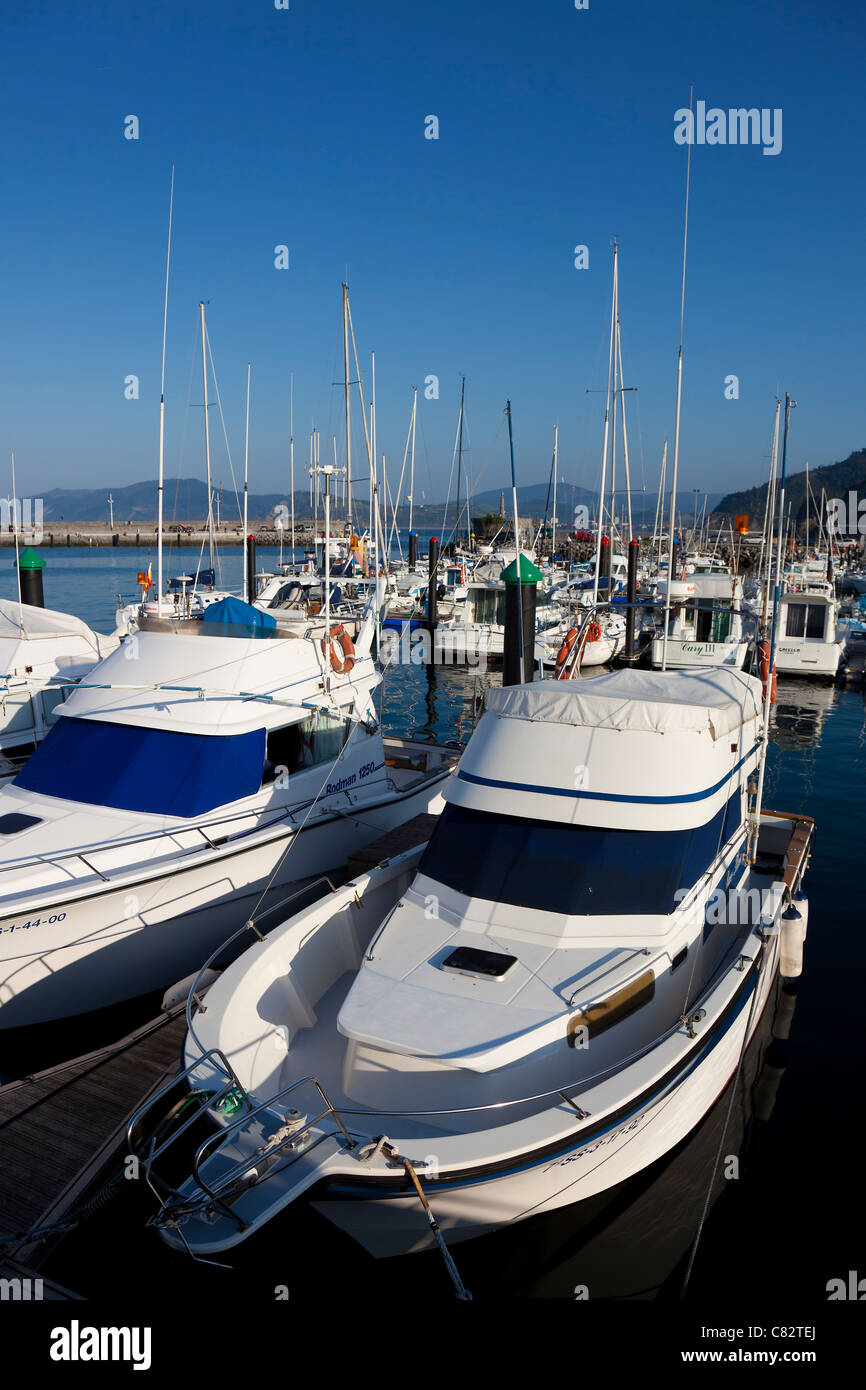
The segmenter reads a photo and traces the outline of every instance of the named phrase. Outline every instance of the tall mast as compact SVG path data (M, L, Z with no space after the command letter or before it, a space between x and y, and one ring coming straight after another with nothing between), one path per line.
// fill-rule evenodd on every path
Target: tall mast
M782 582L783 544L787 449L790 415L790 411L796 404L786 391L785 400L780 474L777 549L773 613L771 630L768 672L764 690L763 728L762 733L758 785L753 816L753 849L749 859L754 862L757 845L763 796L769 732L769 717L775 671L776 647Z
M347 471L346 475L347 497L347 520L351 531L352 513L351 449L350 406L349 352L348 292L347 283L342 283L343 301L344 370L344 389Z
M613 375L611 446L610 541L612 558L615 541L616 454L617 428L617 394L618 366L617 341L619 319L618 314L618 244L614 239L614 267L613 278L614 324ZM608 586L608 597L612 598L612 580Z
M158 493L158 567L157 611L160 615L163 589L163 508L164 486L164 402L167 308L173 204L174 167L172 166L170 193L170 202L165 287L160 405L159 434Z
M294 573L295 555L295 515L294 492L294 452L293 429L293 372L290 376L290 491L291 525L292 567Z
M370 427L372 464L370 478L369 501L370 518L372 522L373 511L374 493L376 485L375 471L376 449L377 438L376 433L376 388L375 365L375 353L371 353L371 403L370 410L371 420ZM378 511L377 513L377 526L378 524Z
M247 381L245 434L244 471L243 533L243 588L244 600L250 604L255 596L249 594L247 570L248 522L248 468L249 424L250 392L250 376L251 368L248 362Z
M555 563L556 531L556 504L558 457L558 423L555 427L554 440L553 469L554 467L553 492L552 539L551 540L551 569Z
M616 251L615 249L614 266L614 293L612 297L610 334L609 365L604 428L602 465L599 496L599 507L597 525L596 558L593 591L593 605L598 603L598 584L603 526L604 501L610 416L611 386L615 332L615 294L616 272Z
M460 542L461 487L462 475L462 445L465 387L465 377L463 375L461 385L461 397L458 430L458 459L457 498L457 514L456 537L458 546Z
M666 670L667 645L670 608L670 588L673 581L673 550L676 509L682 388L682 373L684 326L684 307L687 249L688 213L689 203L691 142L688 146L682 272L680 333L677 372L674 448L673 454L668 577L665 607L662 670ZM690 92L690 115L693 96L693 87Z
M413 398L410 470L409 515L409 530L411 534L413 523L414 487L415 443L417 405L418 388L415 386Z
M200 311L204 405L205 438L206 448L206 479L208 510L207 515L210 567L213 572L215 565L213 522L213 504L211 484L211 468L208 397L206 345L205 304L202 300L199 305Z
M629 455L624 397L625 391L631 388L625 388L624 383L621 343L621 326L617 307L616 348L619 366L620 396L623 450L628 523L628 541L631 542L633 533Z

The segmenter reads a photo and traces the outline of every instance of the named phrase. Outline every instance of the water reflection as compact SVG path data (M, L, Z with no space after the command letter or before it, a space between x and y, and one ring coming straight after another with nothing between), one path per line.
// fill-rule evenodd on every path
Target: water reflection
M826 720L839 703L840 693L837 687L830 682L784 681L779 680L776 705L771 708L770 732L773 742L783 749L816 748L820 745Z

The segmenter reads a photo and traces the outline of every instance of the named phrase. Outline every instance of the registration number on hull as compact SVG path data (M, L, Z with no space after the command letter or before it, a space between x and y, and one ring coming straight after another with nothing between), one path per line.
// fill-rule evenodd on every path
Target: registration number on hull
M7 933L11 933L17 930L25 930L33 928L37 928L41 925L48 925L58 923L64 921L67 914L64 912L60 912L51 915L45 918L38 917L28 919L20 923L14 923L0 928L0 934Z

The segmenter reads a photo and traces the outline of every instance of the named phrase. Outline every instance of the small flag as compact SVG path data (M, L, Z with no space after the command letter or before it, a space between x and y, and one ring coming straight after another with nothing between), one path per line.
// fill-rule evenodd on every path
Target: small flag
M734 529L737 534L748 535L748 528L749 518L747 514L738 514L735 519L735 525Z

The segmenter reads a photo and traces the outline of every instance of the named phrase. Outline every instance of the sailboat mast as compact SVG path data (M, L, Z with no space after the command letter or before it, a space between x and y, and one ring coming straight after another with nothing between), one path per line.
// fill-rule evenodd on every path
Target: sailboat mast
M460 540L461 489L462 473L462 448L465 382L465 375L461 382L461 398L458 431L458 459L457 498L457 512L456 541L459 546Z
M554 434L554 443L553 466L554 470L553 487L553 504L551 550L551 569L555 564L556 529L557 483L558 455L558 424L556 424Z
M295 515L294 492L294 452L293 429L293 372L290 376L290 491L291 525L292 567L294 573L295 553Z
M615 292L612 296L608 380L607 386L603 444L603 449L597 525L596 556L593 592L593 605L598 603L598 586L603 528L604 503L610 416L611 384L615 330ZM616 275L616 257L614 263L614 288Z
M346 455L347 519L351 532L352 512L351 438L350 407L349 351L348 292L347 283L342 283L343 301L344 372L344 399L346 442Z
M251 366L248 362L247 381L245 430L244 475L243 528L243 586L244 600L249 603L255 595L250 596L249 591L247 568L248 526L248 468L249 434L250 384Z
M613 388L612 399L611 458L610 528L611 561L615 542L616 453L617 429L617 394L618 366L617 341L619 320L618 309L618 244L614 240L614 271L613 280L614 314ZM608 597L612 597L612 582L609 582Z
M161 616L163 586L164 462L165 366L167 321L167 309L171 240L173 204L174 167L172 165L170 192L169 224L166 263L162 356L159 431L158 496L158 550L157 611Z
M415 445L417 405L418 387L414 388L412 418L411 452L410 459L410 482L409 505L409 531L411 535L413 527L414 485Z
M213 504L211 482L211 466L208 397L205 314L205 304L202 300L199 305L200 311L204 408L206 456L207 517L210 569L214 571L215 565L213 522Z
M688 147L682 271L680 334L677 373L674 450L673 455L669 548L668 578L665 607L662 666L662 670L666 670L667 647L670 607L670 591L673 580L673 550L677 492L682 386L683 341L684 337L684 310L687 252L688 213L689 205L691 143ZM690 114L692 105L693 87L690 92Z

